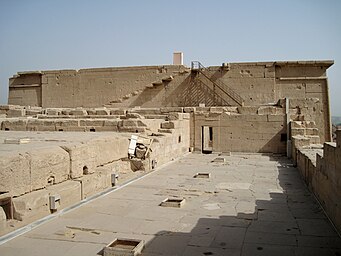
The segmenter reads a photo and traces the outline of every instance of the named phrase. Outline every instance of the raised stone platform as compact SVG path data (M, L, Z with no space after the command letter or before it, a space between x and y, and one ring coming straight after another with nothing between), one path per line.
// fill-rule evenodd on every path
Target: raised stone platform
M298 172L286 158L275 155L247 154L233 154L229 156L191 154L144 177L114 191L85 205L58 215L52 220L40 225L33 230L23 234L1 245L0 255L37 255L43 252L47 255L98 255L105 246L117 238L144 240L146 246L141 255L251 255L339 255L341 251L341 241L315 199L305 186ZM181 208L159 207L159 203L166 198L185 198L186 202ZM195 173L209 171L211 175L210 179L193 179ZM225 157L225 163L211 162L218 157Z

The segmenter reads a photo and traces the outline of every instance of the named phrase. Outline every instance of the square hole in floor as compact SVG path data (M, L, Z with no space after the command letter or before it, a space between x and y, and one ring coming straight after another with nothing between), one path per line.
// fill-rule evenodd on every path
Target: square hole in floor
M167 198L161 202L160 206L167 207L181 208L185 203L185 199L183 198Z
M144 241L142 240L133 239L117 238L112 242L105 247L104 248L103 252L104 252L103 256L123 256L127 255L132 256L138 255L142 252L144 245Z

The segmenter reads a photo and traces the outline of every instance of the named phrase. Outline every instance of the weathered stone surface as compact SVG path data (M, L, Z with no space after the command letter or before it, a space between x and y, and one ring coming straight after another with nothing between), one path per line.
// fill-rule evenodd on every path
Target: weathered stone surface
M174 129L175 127L175 123L173 122L165 122L161 123L161 128L164 129Z
M128 113L126 114L126 118L130 119L128 118L137 119L143 119L144 117L139 114L135 113Z
M27 120L25 119L11 119L9 120L3 120L1 124L1 130L18 131L25 131L27 126Z
M144 122L140 120L121 120L118 124L119 127L146 127L146 124L142 123Z
M82 176L84 171L88 173L93 173L96 167L113 161L127 156L128 143L128 139L123 137L103 137L105 138L94 139L84 143L73 144L62 146L63 149L67 151L70 155L71 173L71 178L76 178Z
M96 115L110 115L110 110L104 108L102 109L96 109Z
M0 191L4 192L8 191L14 196L18 196L31 191L31 183L30 164L30 160L26 153L10 153L6 154L0 154Z
M30 151L27 154L30 161L31 185L32 190L40 189L45 187L51 185L65 181L69 178L70 172L70 160L69 155L66 151L61 148L56 146L57 147L51 147L44 149L38 149Z
M45 111L46 115L56 116L60 114L61 114L61 109L55 108L47 108Z
M161 108L160 109L160 110L162 114L165 113L178 112L182 113L183 111L183 107L163 107Z
M135 158L130 160L131 164L131 167L132 171L145 171L145 169L144 162L140 159Z
M94 170L96 166L95 159L95 153L90 150L89 151L88 145L79 143L80 144L73 144L62 146L63 149L67 152L68 152L70 159L70 177L73 178L77 178L82 176L83 175L83 171L87 170L88 173L92 173Z
M26 116L35 116L39 114L42 114L42 110L27 109L26 112Z
M126 114L126 110L124 109L110 109L110 115L125 115Z
M85 116L87 115L87 111L84 109L75 109L70 111L70 115Z
M7 112L7 117L21 117L25 116L26 110L24 109L9 109Z
M95 127L99 126L100 127L104 126L105 122L105 120L88 119L87 119L83 120L80 120L80 126L88 126Z

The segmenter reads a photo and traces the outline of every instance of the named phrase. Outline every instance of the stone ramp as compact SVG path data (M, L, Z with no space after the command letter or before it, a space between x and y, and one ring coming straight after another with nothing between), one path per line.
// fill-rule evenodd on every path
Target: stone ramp
M229 156L191 154L107 195L62 215L0 246L0 255L37 255L43 253L47 255L102 255L102 248L116 238L143 239L146 245L142 255L339 255L341 251L341 241L311 193L307 190L297 171L286 158L275 155L247 154L233 154ZM158 205L167 198L185 198L185 204L180 208L162 207ZM209 178L194 178L195 173L210 173ZM213 161L217 157L225 159L223 161Z

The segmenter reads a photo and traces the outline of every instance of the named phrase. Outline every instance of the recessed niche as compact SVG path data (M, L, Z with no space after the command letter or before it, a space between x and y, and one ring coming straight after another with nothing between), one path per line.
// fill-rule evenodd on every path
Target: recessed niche
M181 208L185 203L185 199L183 198L167 198L161 202L160 206L167 207Z
M89 171L87 166L83 166L83 175L85 175L89 174Z
M200 172L202 173L196 173L194 176L194 178L210 178L210 173L204 173Z
M105 247L104 248L103 252L104 252L103 256L132 256L139 255L142 251L144 246L144 242L143 240L131 239L127 239L117 238L112 242Z

